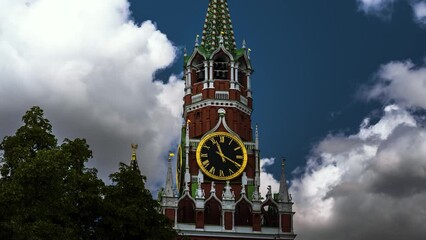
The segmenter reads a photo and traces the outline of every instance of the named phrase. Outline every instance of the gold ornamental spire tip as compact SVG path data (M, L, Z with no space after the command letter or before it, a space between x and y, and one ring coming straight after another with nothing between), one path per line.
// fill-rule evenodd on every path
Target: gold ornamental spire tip
M131 144L132 154L131 160L136 160L136 153L138 146L138 144Z

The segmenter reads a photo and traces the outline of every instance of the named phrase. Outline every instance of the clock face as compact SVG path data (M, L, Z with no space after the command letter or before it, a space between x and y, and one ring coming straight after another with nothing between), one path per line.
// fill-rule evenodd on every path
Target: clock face
M229 180L235 178L243 172L247 164L247 152L245 146L239 138L226 132L216 132L206 135L199 143L196 153L197 162L203 173L212 178L218 180Z

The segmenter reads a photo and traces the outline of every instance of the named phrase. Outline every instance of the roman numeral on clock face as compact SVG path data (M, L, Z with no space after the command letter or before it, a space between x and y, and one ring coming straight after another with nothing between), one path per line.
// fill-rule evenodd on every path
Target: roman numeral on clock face
M215 174L215 167L212 166L209 171L210 173Z
M205 167L209 166L209 160L206 160L202 162L203 166Z

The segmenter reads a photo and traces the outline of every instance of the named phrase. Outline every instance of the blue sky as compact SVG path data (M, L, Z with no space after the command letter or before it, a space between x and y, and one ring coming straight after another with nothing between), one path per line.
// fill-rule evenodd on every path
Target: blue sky
M255 72L253 76L254 106L253 123L259 123L260 131L262 157L288 158L288 172L299 166L303 166L312 147L329 133L352 133L357 130L364 117L376 114L384 105L377 101L369 101L358 95L361 86L372 83L372 78L381 65L391 61L411 59L414 63L422 63L426 52L426 31L413 20L412 8L404 1L397 1L390 13L366 14L360 10L358 2L337 0L331 1L318 0L306 1L264 1L244 0L243 5L240 1L230 0L229 5L238 46L245 38L252 51L251 55ZM183 0L185 1L151 1L147 2L131 1L130 8L137 23L151 18L157 25L180 50L179 55L171 67L156 74L159 79L167 79L168 74L182 71L182 50L185 46L192 51L196 34L201 34L208 1ZM279 172L271 169L277 179Z
M261 176L262 192L269 184L278 191L279 159L287 157L287 176L295 205L295 229L300 239L423 239L426 234L426 111L426 0L264 0L228 0L238 46L245 39L252 50L254 111L252 121L259 124L263 172ZM99 177L108 182L108 175L118 170L118 163L131 161L130 143L139 143L138 160L142 173L147 176L147 184L154 194L165 181L168 150L175 150L180 135L183 86L181 79L183 47L191 51L197 34L201 34L209 0L156 1L99 0L0 0L0 138L13 134L20 125L21 116L33 105L42 106L60 143L64 138L86 138L95 156L88 164L99 169Z
M259 1L249 0L241 1L229 0L229 5L237 41L240 45L244 38L252 51L254 104L253 123L259 123L261 152L265 173L262 178L264 186L270 184L277 190L277 182L272 178L279 179L279 162L271 159L287 158L287 174L291 185L290 192L295 200L295 228L301 239L421 239L426 213L422 203L426 186L417 182L426 180L426 150L424 128L424 115L417 113L424 110L426 78L424 63L426 48L425 1L390 1L386 0L332 1L315 0L309 1ZM157 25L180 50L174 64L168 69L158 72L156 76L163 79L167 76L181 71L183 46L192 50L195 34L201 34L207 1L186 1L168 2L154 1L149 4L131 1L131 9L136 22L151 18ZM413 206L410 211L420 213L418 222L404 213L406 209L399 204Z

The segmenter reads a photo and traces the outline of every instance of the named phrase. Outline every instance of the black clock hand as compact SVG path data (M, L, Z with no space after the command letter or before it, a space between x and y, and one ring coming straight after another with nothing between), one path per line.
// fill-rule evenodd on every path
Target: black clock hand
M218 153L222 158L223 160L224 158L231 162L238 167L241 167L241 165L233 160L229 158L223 154L222 154L218 152L215 153Z
M221 157L223 162L225 162L224 155L221 149L220 144L219 145L216 141L217 149L218 147L219 152L215 152L218 153Z

